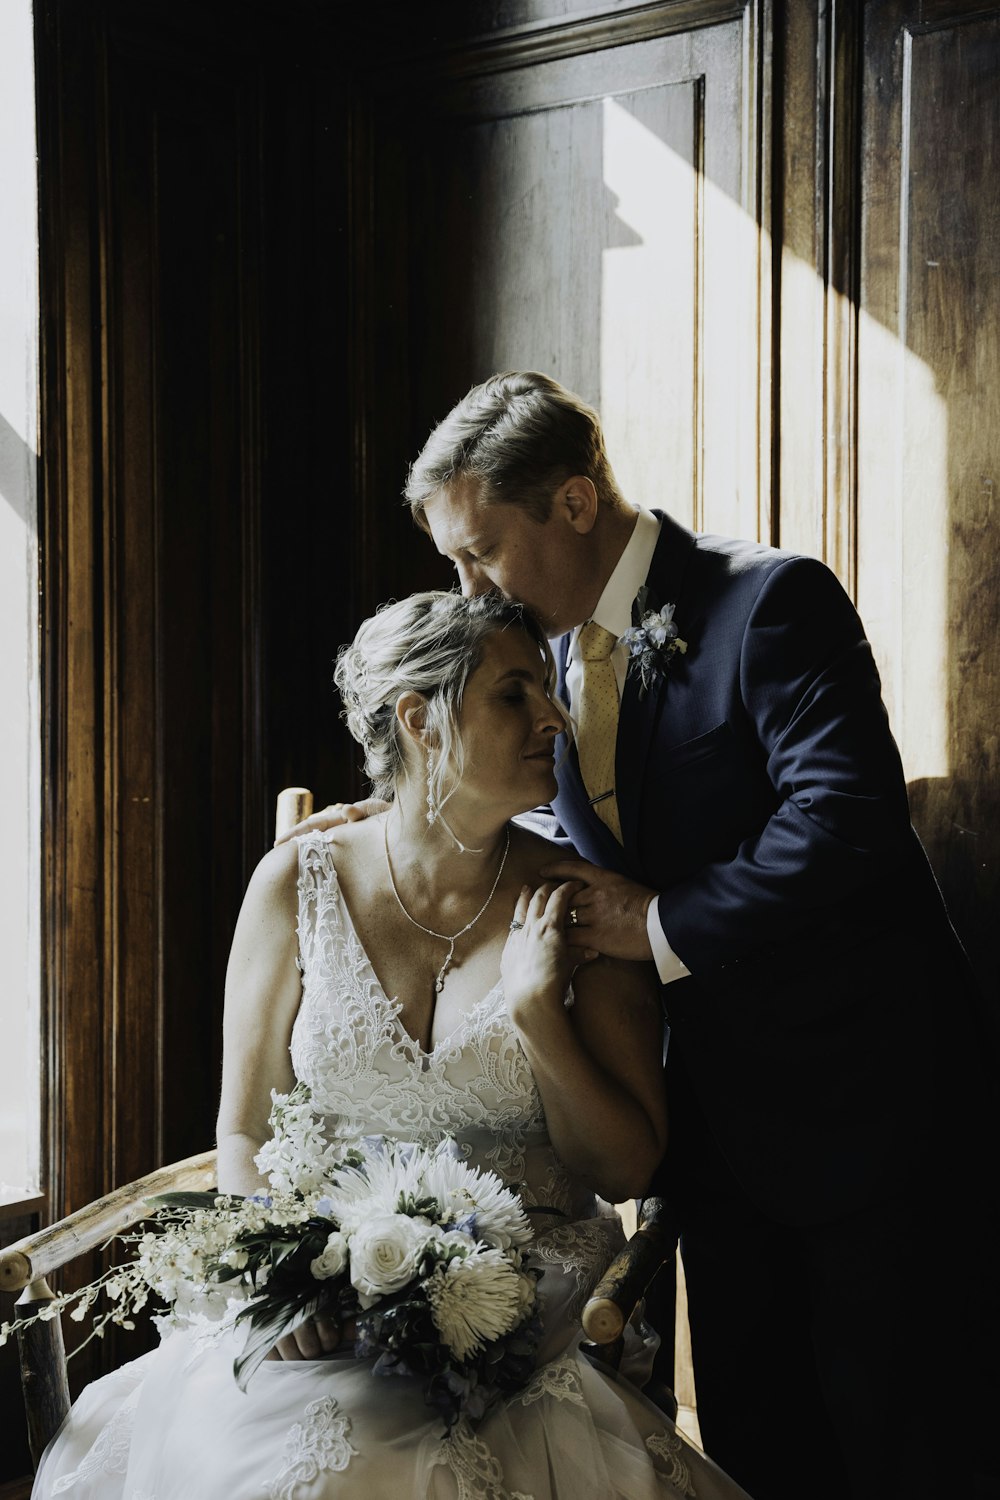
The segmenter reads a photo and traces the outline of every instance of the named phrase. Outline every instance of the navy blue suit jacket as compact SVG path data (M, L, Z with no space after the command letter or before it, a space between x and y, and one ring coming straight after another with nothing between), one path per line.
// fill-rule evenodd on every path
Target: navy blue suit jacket
M672 1049L733 1172L759 1205L786 1222L816 1222L863 1205L900 1174L919 1169L935 1123L927 1100L951 1094L970 1026L968 970L910 820L902 767L882 702L878 672L855 609L831 571L813 559L737 540L693 534L660 512L661 534L647 579L652 605L676 604L675 620L688 647L643 694L637 672L627 677L620 713L616 779L624 846L620 846L588 806L575 751L564 744L553 814L580 854L657 890L663 931L694 976L664 987ZM950 1028L954 1048L931 1032L933 1008L949 985L958 993ZM667 1171L687 1136L675 1102ZM564 689L568 636L555 643L560 689Z

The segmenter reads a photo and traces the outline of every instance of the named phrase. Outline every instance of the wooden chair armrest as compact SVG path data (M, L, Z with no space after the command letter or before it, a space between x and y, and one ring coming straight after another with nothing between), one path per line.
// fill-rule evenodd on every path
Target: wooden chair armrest
M87 1251L100 1246L116 1233L133 1225L147 1215L146 1200L159 1194L177 1191L212 1190L216 1181L216 1151L210 1150L154 1171L85 1206L58 1222L5 1248L0 1254L0 1290L14 1292L42 1279Z
M648 1210L635 1234L628 1240L594 1290L584 1309L581 1321L586 1336L596 1345L612 1344L621 1337L625 1326L659 1268L674 1255L678 1239L676 1226L660 1200L647 1200Z

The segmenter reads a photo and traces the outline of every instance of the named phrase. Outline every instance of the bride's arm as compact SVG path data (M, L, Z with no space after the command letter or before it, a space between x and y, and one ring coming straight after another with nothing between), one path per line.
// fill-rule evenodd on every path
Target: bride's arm
M219 1188L225 1192L253 1194L268 1185L254 1164L254 1156L269 1135L271 1091L288 1092L295 1082L289 1052L292 1028L301 998L300 976L296 963L298 849L287 843L265 855L250 881L237 924L227 971L224 1019L222 1092L217 1127ZM337 1348L344 1332L331 1318L314 1318L280 1339L267 1356L269 1360L315 1359Z
M523 894L516 915L526 925L509 938L502 964L507 1004L542 1097L550 1138L563 1161L598 1193L613 1202L640 1195L663 1154L668 1136L662 1065L662 1013L653 966L601 958L572 970L580 955L565 942L565 926L575 884ZM572 974L576 1004L568 1011L563 1001Z
M234 934L227 971L224 1012L222 1089L217 1127L219 1189L224 1192L255 1193L266 1185L252 1159L268 1136L272 1089L289 1092L294 1082L289 1053L291 1030L300 1000L300 977L297 967L297 848L293 843L269 852L257 867L248 886Z

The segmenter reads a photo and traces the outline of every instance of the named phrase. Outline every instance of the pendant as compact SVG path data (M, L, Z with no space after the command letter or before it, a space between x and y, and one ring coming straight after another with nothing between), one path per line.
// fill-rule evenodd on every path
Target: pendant
M454 938L449 941L449 951L441 968L437 976L434 986L436 993L440 994L443 989L446 975L453 959L454 949Z

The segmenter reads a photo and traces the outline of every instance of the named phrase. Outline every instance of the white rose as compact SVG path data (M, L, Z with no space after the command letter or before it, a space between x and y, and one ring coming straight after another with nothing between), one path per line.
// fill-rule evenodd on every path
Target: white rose
M310 1264L310 1272L315 1279L322 1280L331 1278L339 1274L347 1264L348 1254L347 1240L341 1232L334 1232L329 1235L325 1248L319 1257L312 1260Z
M402 1214L380 1214L372 1217L360 1226L350 1240L351 1280L358 1293L363 1307L369 1307L381 1296L401 1289L416 1276L424 1247L433 1233L432 1226Z

